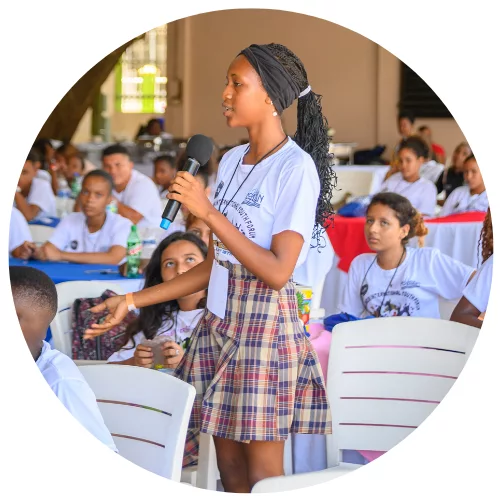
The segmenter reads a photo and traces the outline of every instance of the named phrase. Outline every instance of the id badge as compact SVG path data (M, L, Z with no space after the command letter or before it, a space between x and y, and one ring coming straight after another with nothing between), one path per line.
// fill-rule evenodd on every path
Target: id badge
M207 307L212 313L221 319L224 319L225 315L228 296L228 288L229 270L221 265L214 259L208 288Z

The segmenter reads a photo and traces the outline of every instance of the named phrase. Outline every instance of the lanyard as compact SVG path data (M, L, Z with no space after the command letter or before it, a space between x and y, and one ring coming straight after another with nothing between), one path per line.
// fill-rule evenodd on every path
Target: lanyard
M227 218L227 210L230 204L238 193L243 185L252 173L257 165L259 164L270 155L284 143L288 138L286 135L285 137L280 143L275 146L267 153L260 158L254 165L243 181L237 189L229 201L227 201L224 210L220 212ZM233 173L224 193L221 200L221 206L232 182L236 172L241 164L243 157L250 151L248 146L244 153L240 159L236 168Z

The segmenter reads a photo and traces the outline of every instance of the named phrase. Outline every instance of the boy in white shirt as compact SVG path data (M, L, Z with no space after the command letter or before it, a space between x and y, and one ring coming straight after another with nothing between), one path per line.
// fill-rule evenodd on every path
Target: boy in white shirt
M140 227L158 227L161 221L162 205L158 190L153 180L133 168L133 163L126 148L119 144L108 146L103 152L102 157L103 169L111 175L115 186L113 194L120 215L132 221L132 223Z
M75 364L70 358L58 351L53 349L44 340L47 330L57 311L57 291L55 285L46 274L36 269L25 266L11 266L10 271L11 288L16 311L25 340L32 355L42 375L60 401L75 418L93 435L113 451L118 451L111 435L105 424L101 415L93 392Z
M126 255L127 241L132 225L129 220L115 213L107 212L106 208L112 197L113 182L110 175L106 172L101 170L94 170L87 174L83 181L79 199L82 211L69 214L59 223L49 241L35 251L35 258L42 260L61 261L94 264L118 264L125 260Z
M34 153L30 152L26 160L18 182L18 185L14 200L16 206L27 220L30 221L46 217L56 217L56 200L50 183L43 179L37 177L38 171L36 164L38 160L38 156Z
M12 207L10 222L9 239L9 252L13 257L27 260L32 256L36 246L32 241L32 239L28 224L21 212L17 208Z
M463 173L465 182L468 184L457 188L448 196L440 213L440 216L447 216L452 214L477 211L484 212L488 211L489 203L483 178L474 155L470 155L464 162Z
M420 169L428 155L428 147L419 137L411 137L401 142L398 153L399 157L399 171L387 179L383 184L380 193L390 192L394 192L407 198L415 208L424 216L430 216L434 215L437 204L437 188L433 182L420 176Z

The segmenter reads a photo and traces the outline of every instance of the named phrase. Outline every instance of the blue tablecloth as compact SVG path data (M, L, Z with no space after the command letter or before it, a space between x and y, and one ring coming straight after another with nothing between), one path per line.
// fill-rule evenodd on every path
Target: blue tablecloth
M41 225L55 228L59 223L60 219L56 217L44 217L40 219L35 219L29 222L28 224L33 225Z
M117 281L119 285L123 288L124 292L137 291L143 287L143 279L131 279L121 276L118 271L118 266L94 264L80 264L60 262L51 262L31 260L25 260L9 257L9 266L27 266L35 268L47 274L52 280L56 284L69 281L93 281L97 280L110 281ZM50 329L49 329L46 340L49 341L51 337Z
M118 266L95 264L80 264L61 262L54 262L30 260L25 260L13 258L9 258L9 266L29 266L40 270L47 274L55 284L68 281L86 281L103 280L107 281L112 280L121 280L125 282L130 280L120 275L118 271Z

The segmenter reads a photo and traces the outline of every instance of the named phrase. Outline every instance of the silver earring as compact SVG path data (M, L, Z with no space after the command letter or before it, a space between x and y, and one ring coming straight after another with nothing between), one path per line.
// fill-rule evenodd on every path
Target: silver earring
M274 118L275 117L279 114L275 111L273 113Z

